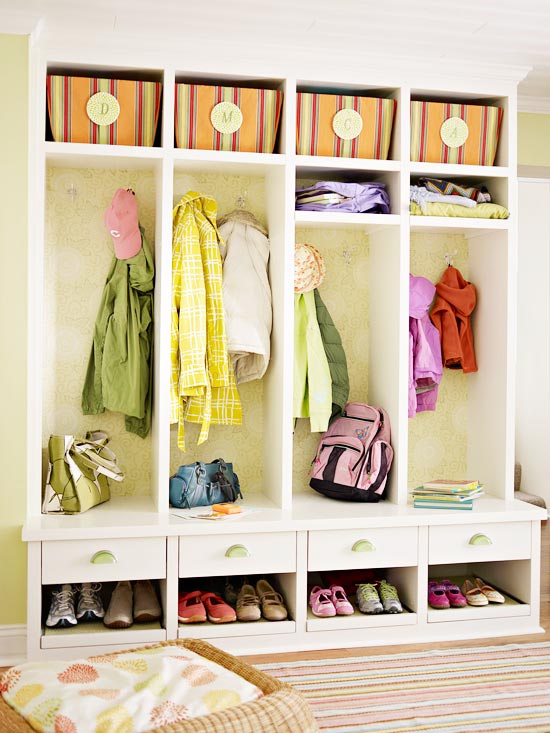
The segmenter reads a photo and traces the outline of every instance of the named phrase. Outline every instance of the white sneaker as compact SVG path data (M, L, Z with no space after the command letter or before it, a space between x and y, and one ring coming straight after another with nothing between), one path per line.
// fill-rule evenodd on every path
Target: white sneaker
M134 591L134 620L138 623L144 623L158 621L161 616L161 608L152 584L149 580L141 580L135 582Z
M46 622L46 626L51 627L71 627L77 624L77 620L75 616L75 610L74 601L75 591L70 584L62 584L58 590L52 592L51 602L48 616Z
M103 619L105 613L101 597L98 592L101 590L101 584L83 583L79 586L79 597L77 606L76 617L78 621L94 621Z
M129 581L119 581L112 593L108 608L104 618L104 625L109 628L126 628L131 626L133 622L133 593L131 585Z

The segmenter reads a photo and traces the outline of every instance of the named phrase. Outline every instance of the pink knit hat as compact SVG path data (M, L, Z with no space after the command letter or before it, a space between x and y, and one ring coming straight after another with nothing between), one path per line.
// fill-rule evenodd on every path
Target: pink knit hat
M135 256L141 250L141 234L138 219L138 207L136 197L130 190L118 189L115 193L111 203L105 214L104 220L107 228L113 239L115 254L118 259L128 259Z

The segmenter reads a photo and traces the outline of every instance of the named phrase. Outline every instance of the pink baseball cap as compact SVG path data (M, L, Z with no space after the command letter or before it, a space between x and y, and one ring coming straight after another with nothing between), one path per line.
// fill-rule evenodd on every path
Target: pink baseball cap
M141 250L141 235L138 218L138 207L136 197L130 190L118 189L115 193L111 203L105 213L104 222L110 234L113 239L115 254L118 259L128 259L136 255Z

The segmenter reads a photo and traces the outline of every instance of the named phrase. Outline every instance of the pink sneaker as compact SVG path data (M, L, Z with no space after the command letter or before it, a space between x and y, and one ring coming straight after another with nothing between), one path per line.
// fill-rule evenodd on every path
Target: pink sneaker
M435 609L448 609L450 606L450 602L446 594L446 587L435 581L429 581L428 586L428 604Z
M451 607L464 607L468 605L467 600L457 585L453 583L449 580L441 580L441 586L445 587L445 592L448 599Z
M330 589L323 589L319 586L315 586L311 591L309 601L313 614L320 617L332 617L336 615L336 609L332 599L332 593Z
M331 599L336 611L336 615L352 615L354 612L354 608L347 598L345 591L341 586L335 585L330 585Z

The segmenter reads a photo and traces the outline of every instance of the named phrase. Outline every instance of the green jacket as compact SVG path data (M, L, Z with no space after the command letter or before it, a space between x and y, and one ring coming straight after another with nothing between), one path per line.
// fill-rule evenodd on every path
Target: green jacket
M107 278L94 330L93 342L82 395L82 411L87 415L103 413L105 409L124 413L126 429L144 438L149 433L151 422L153 332L153 308L154 262L142 230L142 249L133 257L124 261L114 257Z
M310 432L325 432L329 423L332 402L331 383L331 376L316 317L314 296L312 290L302 294L294 293L294 379L293 402L293 417L310 417Z
M316 313L322 340L330 371L332 383L332 410L330 422L342 414L343 409L347 403L350 390L346 356L339 333L317 289L314 289Z

